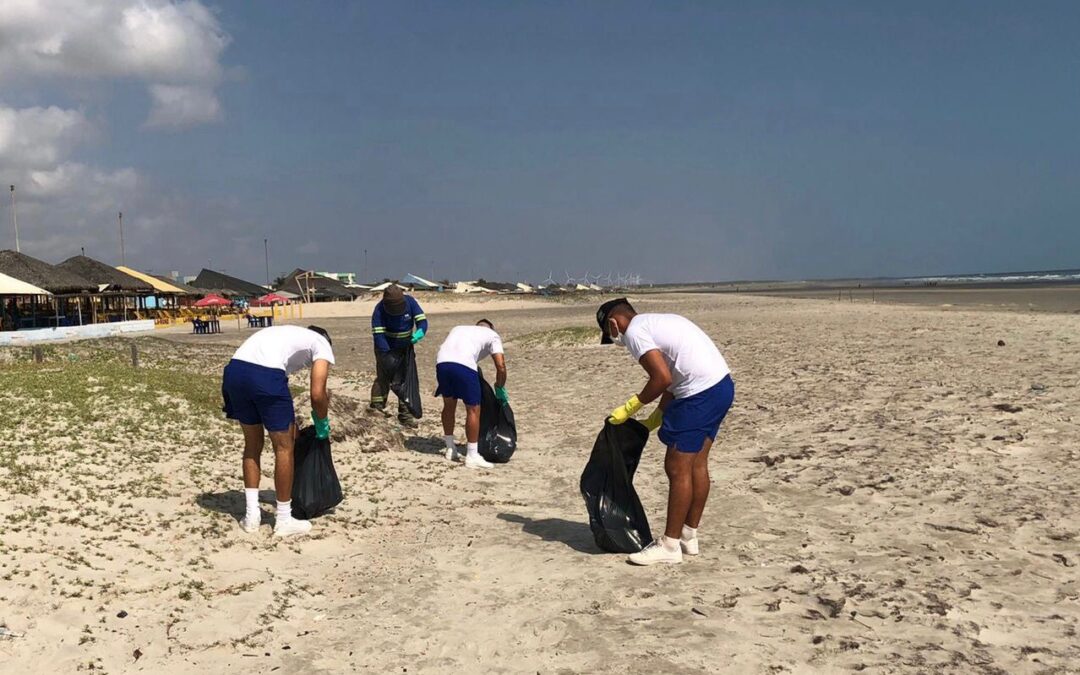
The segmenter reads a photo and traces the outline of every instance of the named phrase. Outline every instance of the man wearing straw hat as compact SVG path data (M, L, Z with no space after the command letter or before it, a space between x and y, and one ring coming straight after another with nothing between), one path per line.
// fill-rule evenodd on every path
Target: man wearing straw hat
M412 296L406 295L401 287L393 284L384 290L382 299L374 308L371 321L376 361L376 378L371 389L370 407L381 411L385 409L390 390L391 373L385 372L381 366L379 355L392 351L403 351L418 343L427 334L428 322L422 308ZM418 425L404 402L398 400L398 420L404 426L415 429Z

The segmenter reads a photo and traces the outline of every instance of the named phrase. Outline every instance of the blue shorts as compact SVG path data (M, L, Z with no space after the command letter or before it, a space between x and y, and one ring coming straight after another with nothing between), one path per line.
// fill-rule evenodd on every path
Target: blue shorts
M222 393L226 417L247 425L262 424L269 432L287 431L295 419L293 400L288 387L288 377L284 370L270 368L234 359L224 369L222 387Z
M435 395L462 400L467 406L479 406L481 401L481 390L479 372L461 364L447 362L436 364L437 386Z
M734 401L734 385L730 375L720 382L707 390L686 398L671 401L664 413L659 438L664 444L681 452L696 453L701 451L707 438L715 440L721 424Z

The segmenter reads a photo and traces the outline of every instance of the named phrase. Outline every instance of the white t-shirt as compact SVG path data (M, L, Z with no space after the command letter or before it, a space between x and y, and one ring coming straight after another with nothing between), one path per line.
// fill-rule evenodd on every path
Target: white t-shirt
M311 330L298 326L284 325L268 327L257 332L245 341L234 354L233 359L275 369L284 370L290 374L310 367L315 360L327 360L331 365L335 362L331 345L323 336Z
M455 363L463 365L473 370L477 370L480 361L494 354L503 354L504 352L500 336L493 330L485 326L480 325L470 326L455 326L442 344L437 354L437 363Z
M730 374L730 369L716 346L706 333L695 324L682 316L671 314L638 314L631 321L622 340L636 362L647 352L657 349L661 352L673 379L669 391L678 399L686 398L702 392L717 384Z

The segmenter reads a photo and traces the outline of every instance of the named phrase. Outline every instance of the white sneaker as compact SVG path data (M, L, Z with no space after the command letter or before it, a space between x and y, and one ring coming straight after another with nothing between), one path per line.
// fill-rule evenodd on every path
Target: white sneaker
M274 535L280 537L286 537L294 535L306 534L311 531L312 525L310 521L291 518L287 520L279 520L275 526L274 531Z
M671 551L667 550L659 540L654 540L640 552L629 555L628 559L631 564L643 566L647 566L662 563L674 564L681 563L683 558L681 550Z
M244 518L239 521L239 525L244 532L249 534L257 532L259 530L261 523L261 517L255 517L257 518L250 521L246 515Z
M447 461L460 461L461 455L455 446L454 448L447 448L444 455Z
M682 554L693 556L699 555L699 543L696 537L690 540L680 539L680 546Z
M466 468L475 469L481 468L482 469L487 469L494 468L494 464L485 460L479 455L474 456L466 456L465 463Z

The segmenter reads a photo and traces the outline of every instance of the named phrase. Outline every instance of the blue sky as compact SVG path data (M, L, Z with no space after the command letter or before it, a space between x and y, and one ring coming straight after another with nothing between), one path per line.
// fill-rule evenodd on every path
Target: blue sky
M56 159L100 174L92 193L39 188L18 161L0 159L0 177L25 182L24 251L56 262L79 250L115 263L115 210L125 210L129 265L191 273L206 265L263 281L262 239L270 238L272 274L298 267L358 271L365 279L406 274L541 280L552 273L633 272L653 281L836 277L1080 267L1080 6L1073 3L842 3L594 2L180 3L150 2L196 39L203 52L165 58L149 47L117 58L105 40L92 43L102 67L61 69L17 49L16 72L0 73L0 152L3 148L3 111L58 109L79 114ZM24 29L0 19L0 50ZM130 0L101 2L123 13ZM200 65L170 72L173 63Z

